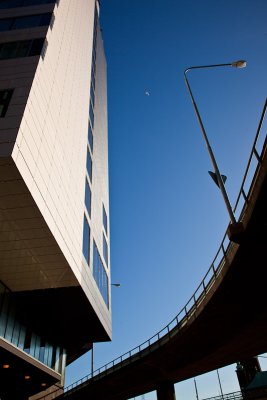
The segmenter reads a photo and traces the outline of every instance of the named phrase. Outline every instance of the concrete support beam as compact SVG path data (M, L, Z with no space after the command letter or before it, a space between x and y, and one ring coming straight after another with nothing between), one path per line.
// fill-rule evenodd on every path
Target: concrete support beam
M175 389L174 384L172 383L163 383L157 390L157 400L176 400Z

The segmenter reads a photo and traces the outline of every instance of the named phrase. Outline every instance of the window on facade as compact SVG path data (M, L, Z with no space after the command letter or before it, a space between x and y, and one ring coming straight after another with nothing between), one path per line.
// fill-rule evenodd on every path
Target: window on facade
M91 183L92 181L92 162L91 155L88 148L87 149L87 159L86 166L87 172L89 176Z
M4 117L8 108L9 103L12 96L13 90L1 90L0 93L0 118Z
M104 205L102 207L102 218L103 224L106 234L108 234L108 227L107 216L106 211Z
M92 129L94 126L94 113L91 101L90 103L90 108L89 113Z
M26 6L37 5L46 4L55 3L55 0L3 0L1 1L0 2L0 9L5 9L9 8L22 7Z
M95 101L95 95L94 90L92 84L91 85L90 92L90 96L93 107L94 107Z
M86 217L84 216L83 236L83 254L89 266L90 256L90 229L89 224Z
M88 140L90 147L91 151L93 152L93 134L91 126L89 120L88 122Z
M32 40L22 41L3 43L0 44L0 60L24 57L39 55L41 54L42 49L44 41L44 37L40 39L36 39Z
M108 277L103 264L97 248L95 243L94 241L93 250L93 275L100 292L107 306L108 308L109 306L109 298Z
M91 215L91 190L88 182L86 178L85 187L85 204L87 211L89 215L90 217Z
M95 76L93 73L91 76L91 86L92 84L94 91L95 89Z
M12 30L28 28L42 26L49 25L50 23L52 13L46 13L44 14L40 14L36 15L26 16L14 18L0 19L0 31Z
M108 246L107 241L104 234L103 235L103 254L107 267L108 265Z

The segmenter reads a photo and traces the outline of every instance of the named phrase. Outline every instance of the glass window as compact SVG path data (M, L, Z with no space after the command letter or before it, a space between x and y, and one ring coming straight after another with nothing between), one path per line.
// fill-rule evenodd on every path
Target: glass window
M91 83L93 87L94 91L95 89L95 76L93 73L91 76Z
M91 215L91 190L88 182L86 178L85 189L85 204L87 211L89 215L90 217Z
M44 14L34 15L30 16L26 16L14 18L0 19L0 31L12 30L28 28L42 26L49 25L50 23L52 13L46 13Z
M14 20L13 18L6 18L8 19L4 19L0 20L0 31L5 31L11 29L12 24Z
M104 234L103 235L103 254L107 267L108 265L108 246L107 241Z
M43 38L39 39L34 39L32 42L31 47L29 52L29 56L33 56L40 55L42 51L43 46L45 39Z
M52 13L46 13L44 14L34 15L17 18L14 19L14 22L11 29L21 29L35 27L41 26L45 26L50 24L51 17Z
M87 172L89 176L91 183L92 181L92 162L91 155L88 148L87 149L87 159L86 166Z
M0 2L0 9L4 9L11 8L27 6L43 4L55 3L55 0L3 0L1 1Z
M84 215L84 219L83 236L83 254L89 266L90 248L90 229L89 224L85 216Z
M90 107L89 114L92 128L94 128L94 113L91 101L90 103Z
M103 224L106 234L108 234L108 224L106 211L104 206L103 204L102 211L102 218Z
M41 54L42 49L44 41L43 37L42 39L37 39L24 41L12 42L4 43L0 44L0 60L7 59L17 58L29 56L33 56Z
M94 90L92 84L91 85L90 92L90 96L93 107L94 107L95 103L95 95Z
M13 90L1 90L0 93L0 118L5 116L6 113L13 93Z
M90 148L93 153L93 134L92 129L90 123L90 121L88 121L88 140L90 147Z
M108 308L109 306L109 300L108 281L108 277L103 264L97 248L95 243L94 241L93 250L93 275L100 292L107 306Z

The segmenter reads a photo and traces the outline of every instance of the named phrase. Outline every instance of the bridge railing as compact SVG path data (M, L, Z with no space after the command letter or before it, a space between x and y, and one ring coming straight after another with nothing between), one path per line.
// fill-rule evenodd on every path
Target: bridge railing
M186 304L170 323L150 338L144 342L127 352L123 354L77 381L66 387L63 392L71 391L91 379L99 379L104 375L111 373L115 370L146 355L149 352L161 346L186 325L191 318L194 317L196 311L204 300L218 278L226 262L226 255L234 244L230 242L226 233L212 262L210 267L194 293ZM267 103L266 99L260 121L249 158L247 166L237 198L234 208L234 212L239 215L237 219L241 220L250 197L258 171L260 167L267 142L267 138L266 134L261 134L263 123L266 113Z
M213 397L206 398L203 400L243 400L244 396L243 398L242 392L238 391L236 392L234 392L217 396Z

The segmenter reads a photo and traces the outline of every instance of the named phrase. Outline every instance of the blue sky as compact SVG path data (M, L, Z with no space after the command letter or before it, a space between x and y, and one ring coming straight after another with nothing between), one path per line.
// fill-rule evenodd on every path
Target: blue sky
M113 342L95 345L95 368L102 365L146 340L169 322L186 303L207 271L221 241L229 220L221 195L207 173L212 168L196 117L184 82L183 71L190 66L225 63L240 59L247 59L247 69L221 68L191 71L188 76L209 138L221 171L228 177L226 187L232 204L238 193L267 92L267 23L267 0L101 0L101 19L108 69L109 149L110 183L111 255L112 281L121 283L121 288L112 288L113 330ZM201 398L220 394L216 372L197 378ZM90 353L68 368L67 384L90 372ZM221 369L222 386L227 393L238 389L233 367ZM193 380L176 385L177 398L191 399L195 396ZM155 399L154 395L146 395L146 399ZM151 96L144 94L147 89Z

